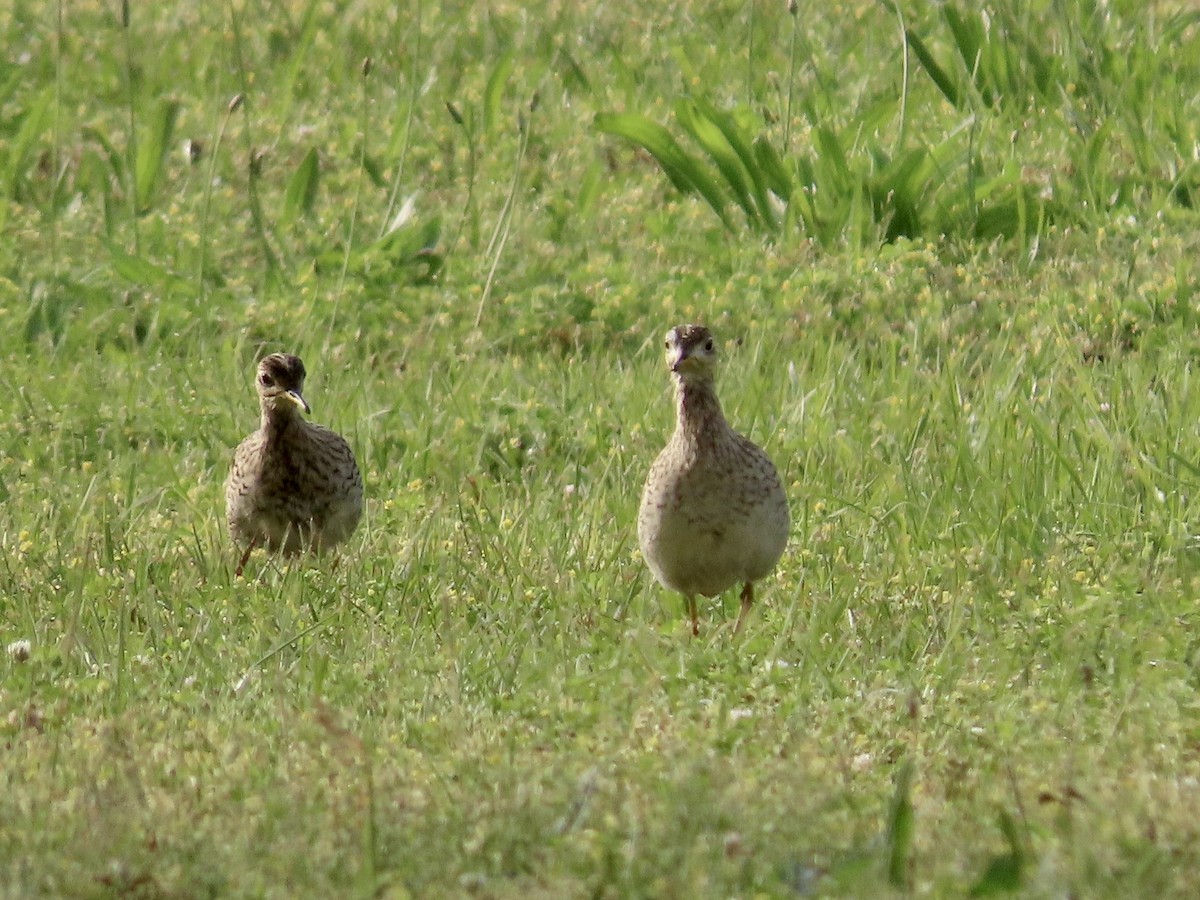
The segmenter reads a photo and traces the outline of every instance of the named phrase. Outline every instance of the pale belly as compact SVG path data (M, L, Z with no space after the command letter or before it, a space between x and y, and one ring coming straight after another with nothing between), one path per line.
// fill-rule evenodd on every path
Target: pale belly
M657 580L665 586L687 595L715 596L737 583L762 579L773 569L784 549L788 531L788 515L785 503L769 503L746 511L746 515L729 518L719 524L708 524L678 510L660 510L658 516L639 518L639 537L644 557Z

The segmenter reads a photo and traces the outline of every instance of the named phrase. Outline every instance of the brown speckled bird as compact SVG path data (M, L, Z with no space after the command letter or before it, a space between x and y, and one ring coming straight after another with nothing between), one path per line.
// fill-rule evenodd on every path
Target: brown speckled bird
M302 361L295 355L276 353L262 359L257 368L256 386L261 405L261 425L237 447L226 487L227 518L234 541L248 544L236 570L239 576L254 547L265 546L273 552L296 553L303 549L322 550L349 538L360 520L363 502L363 485L353 452L341 435L303 419L310 409L302 393L306 372Z
M729 427L714 390L714 375L717 353L711 333L705 327L689 324L673 328L666 336L666 360L675 383L678 417L676 430L651 467L644 488L638 519L639 545L651 571L661 584L684 595L694 634L699 630L695 595L716 596L738 582L744 583L735 631L740 630L753 602L753 582L770 574L782 554L788 537L790 521L787 499L775 466L761 448Z

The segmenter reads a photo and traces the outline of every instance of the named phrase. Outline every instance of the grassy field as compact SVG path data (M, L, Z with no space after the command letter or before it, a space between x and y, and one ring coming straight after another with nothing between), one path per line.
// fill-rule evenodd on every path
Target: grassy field
M784 2L464 4L251 0L189 5L14 0L0 17L0 447L0 895L8 897L716 897L867 896L1194 897L1200 866L1200 413L1198 304L1200 234L1200 17L1187 2L1003 0L982 15L973 4ZM638 554L634 524L642 478L674 424L661 335L683 320L710 324L724 351L719 388L730 421L769 450L789 486L792 540L743 633L732 634L736 596L702 605L702 634L691 639L680 599L656 587ZM336 559L252 557L241 579L224 523L222 485L235 444L256 425L253 363L271 349L303 356L314 418L352 441L367 485L364 524Z

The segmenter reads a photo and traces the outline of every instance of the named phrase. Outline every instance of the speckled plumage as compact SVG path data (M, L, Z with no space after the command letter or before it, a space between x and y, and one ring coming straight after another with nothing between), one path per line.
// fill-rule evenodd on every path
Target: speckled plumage
M292 554L308 548L319 550L333 546L351 536L362 513L363 485L353 452L345 440L335 432L305 420L301 412L310 412L302 393L306 372L299 357L279 353L267 356L258 365L256 383L261 409L261 426L237 447L226 487L227 518L233 540L248 547L238 567L238 574L255 545Z
M700 325L680 325L666 335L667 362L675 383L678 418L675 433L650 468L643 492L638 519L638 535L643 556L659 583L684 595L694 634L699 632L695 595L714 597L738 582L744 583L736 629L740 628L753 602L753 582L771 573L786 546L790 523L787 499L774 464L758 446L732 429L724 418L713 384L716 350L711 333Z

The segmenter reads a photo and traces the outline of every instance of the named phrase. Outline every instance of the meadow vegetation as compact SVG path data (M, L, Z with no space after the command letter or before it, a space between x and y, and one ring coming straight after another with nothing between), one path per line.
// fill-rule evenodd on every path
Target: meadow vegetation
M984 8L959 2L463 3L273 0L154 4L9 0L0 18L0 548L0 896L387 897L1193 896L1200 863L1200 498L1199 338L1200 14L1184 0L1000 0ZM682 320L708 323L723 344L719 389L729 418L776 459L792 503L792 541L742 634L732 634L735 595L702 605L702 635L690 638L681 600L654 585L637 552L634 521L643 475L673 426L661 335ZM337 557L285 561L255 553L240 580L223 519L223 484L234 445L255 426L254 361L271 349L303 356L314 419L348 436L368 487L364 524Z

